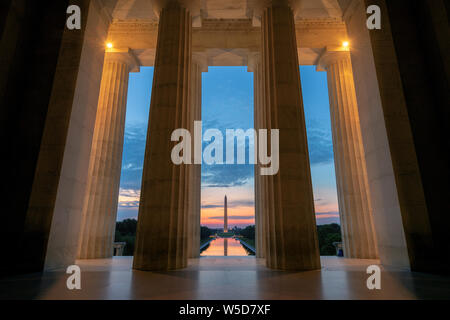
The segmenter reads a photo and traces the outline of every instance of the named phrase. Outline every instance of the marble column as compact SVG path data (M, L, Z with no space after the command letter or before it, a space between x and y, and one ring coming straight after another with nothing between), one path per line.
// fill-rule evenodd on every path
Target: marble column
M355 91L352 67L349 50L335 50L328 48L320 58L318 62L318 71L326 70L327 72L332 130L339 208L344 252L344 256L348 258L373 259L378 258L378 252L372 214L371 200L369 194L367 172L362 139L358 108Z
M269 129L279 129L280 138L279 145L279 171L277 175L266 177L266 185L268 198L266 212L267 224L266 237L267 245L266 256L267 266L271 268L289 270L310 270L320 268L320 263L309 158L307 143L305 120L302 99L296 38L293 12L288 1L283 0L277 1L272 0L265 8L262 17L262 63L266 117L265 126Z
M188 219L188 258L198 258L200 254L200 229L201 207L201 164L191 164L188 169L190 179L187 180L187 189L189 202L186 206ZM202 73L208 71L206 60L199 56L194 55L192 60L191 73L190 94L189 117L188 128L192 135L194 134L194 121L201 121L201 117L202 111L201 107L202 99ZM194 141L192 141L192 147L194 147Z
M140 65L129 49L119 50L115 49L106 53L105 58L94 132L86 193L83 210L78 253L78 259L96 259L112 257L120 181L124 134L129 72Z
M256 258L265 258L265 234L264 215L267 205L265 201L267 198L264 192L264 179L267 177L260 174L261 166L256 162L255 167L254 185L255 197L254 201L255 205L255 222L256 228L255 232ZM248 71L253 72L254 84L254 129L258 132L259 129L265 129L264 122L264 118L263 91L261 53L251 53L248 58ZM257 155L254 159L258 159Z
M189 11L177 1L160 1L158 39L157 43L151 104L142 182L137 234L133 268L140 270L166 270L182 268L187 266L187 243L188 225L185 207L186 188L185 184L187 165L176 165L172 162L171 155L172 149L179 142L172 142L171 137L174 130L182 128L186 128L188 113L191 64L192 25Z

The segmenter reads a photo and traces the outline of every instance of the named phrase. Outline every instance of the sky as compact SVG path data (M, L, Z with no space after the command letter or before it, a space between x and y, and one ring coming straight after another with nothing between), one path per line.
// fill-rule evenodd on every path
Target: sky
M301 66L301 76L311 167L317 222L319 224L339 222L329 108L326 72L315 72L315 67ZM118 213L118 221L130 218L137 218L138 213L140 188L144 158L146 134L150 104L153 73L153 67L142 67L140 73L130 73L124 147ZM245 227L254 223L254 166L248 163L248 150L254 148L247 140L246 147L247 153L245 165L202 165L202 195L201 224L214 228L223 226L223 207L224 195L228 197L229 226ZM253 73L247 72L247 67L210 67L208 72L202 75L202 110L203 132L211 128L219 129L225 137L225 129L241 129L245 130L253 128ZM203 148L210 144L204 141Z

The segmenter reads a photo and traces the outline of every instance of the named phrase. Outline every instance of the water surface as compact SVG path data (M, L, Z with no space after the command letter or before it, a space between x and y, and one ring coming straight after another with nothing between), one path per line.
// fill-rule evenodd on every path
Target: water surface
M201 253L201 256L248 256L249 254L245 248L242 245L239 240L232 238L216 238L210 242L209 246Z

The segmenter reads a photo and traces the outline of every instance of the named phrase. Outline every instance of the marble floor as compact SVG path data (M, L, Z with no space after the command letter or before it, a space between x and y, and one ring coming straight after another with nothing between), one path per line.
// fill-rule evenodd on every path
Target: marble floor
M133 299L162 299L193 300L202 299L211 300L222 299L226 300L295 299L450 299L450 278L434 275L410 272L403 270L382 270L381 283L381 290L368 290L366 284L368 276L366 272L367 265L378 264L378 260L356 260L333 257L322 257L322 269L316 271L298 272L275 271L265 267L263 260L252 257L206 257L190 260L188 269L165 272L145 272L132 270L132 258L121 257L107 260L81 260L77 262L82 271L81 290L69 291L66 286L67 274L62 270L40 274L33 274L0 279L0 299L89 299L112 299L116 300Z

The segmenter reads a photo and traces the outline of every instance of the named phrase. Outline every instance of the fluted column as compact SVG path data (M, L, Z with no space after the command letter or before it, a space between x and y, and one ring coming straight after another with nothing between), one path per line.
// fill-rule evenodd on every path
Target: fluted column
M320 264L309 158L306 135L306 130L301 90L294 18L292 8L288 5L289 1L268 1L269 5L264 10L262 18L262 65L265 97L266 123L267 129L280 129L279 154L280 165L278 174L266 178L267 182L268 198L266 239L267 243L266 258L268 267L289 270L308 270L320 268Z
M342 233L342 240L344 248L344 255L349 258L373 259L378 258L378 253L372 215L372 209L369 195L367 174L361 132L350 54L347 50L335 51L327 49L318 62L318 70L326 70L327 72L334 153L339 207Z
M265 258L265 235L264 214L267 207L265 200L267 199L264 193L264 182L265 176L261 176L260 173L261 166L257 163L255 164L254 187L254 191L255 197L254 201L255 205L255 218L256 232L255 236L256 240L256 258ZM259 129L265 129L263 97L263 92L261 53L250 53L248 60L248 71L253 72L254 84L254 129L258 132Z
M162 3L160 15L151 104L142 182L136 244L133 268L141 270L166 270L187 267L187 217L184 209L186 200L185 183L187 165L174 165L171 159L172 149L178 142L171 142L171 136L173 131L180 128L186 128L188 113L192 34L191 17L189 11L180 5L179 1L167 1Z
M188 167L189 178L187 181L187 189L189 202L186 207L188 211L188 258L197 258L200 254L200 229L201 207L201 164L193 164ZM192 135L194 134L194 121L201 121L201 117L202 111L201 107L202 101L202 73L208 71L206 60L201 57L194 55L192 61L191 69L190 98L189 115L188 128ZM194 143L192 140L192 147Z
M126 50L114 50L106 53L105 58L92 146L87 188L84 204L78 254L78 259L92 259L107 258L113 256L113 247L117 210L122 158L129 73L133 68L138 66L138 62L127 48Z

